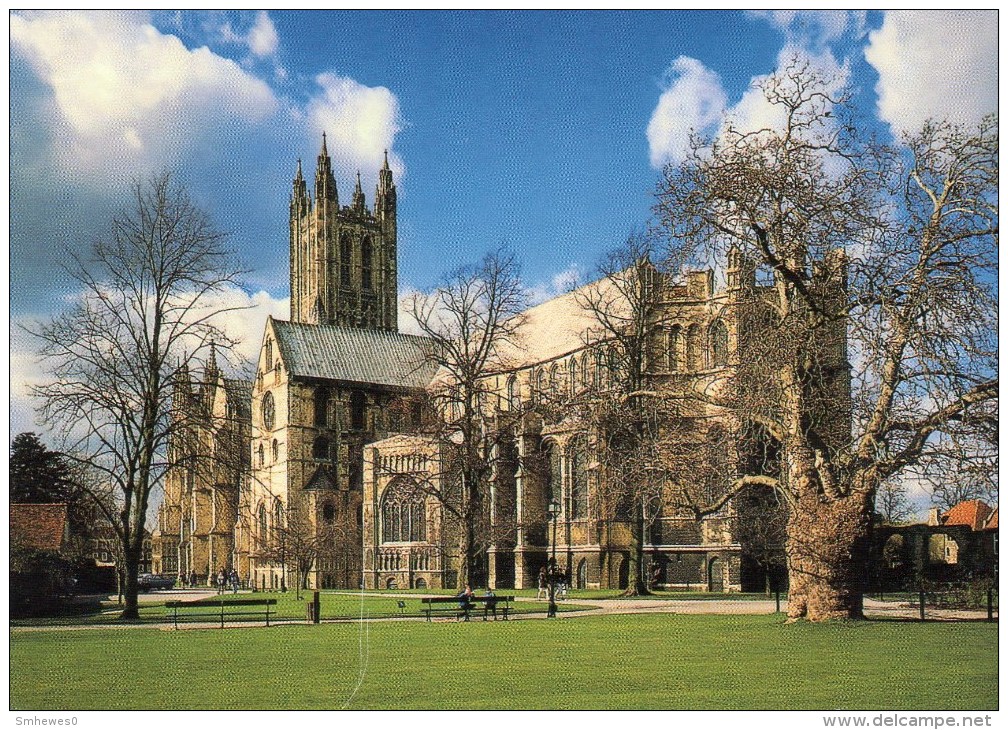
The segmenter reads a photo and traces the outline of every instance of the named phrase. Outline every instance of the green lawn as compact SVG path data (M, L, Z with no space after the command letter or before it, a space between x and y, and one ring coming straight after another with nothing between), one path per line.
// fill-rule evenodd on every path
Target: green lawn
M847 622L828 625L785 624L776 616L685 616L652 614L506 622L389 622L219 630L163 631L149 628L11 633L10 709L328 709L349 708L666 709L851 709L988 710L997 708L997 625L980 623Z

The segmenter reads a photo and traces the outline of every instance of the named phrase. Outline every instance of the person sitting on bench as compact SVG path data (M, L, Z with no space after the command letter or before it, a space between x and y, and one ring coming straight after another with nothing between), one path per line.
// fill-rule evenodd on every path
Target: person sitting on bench
M456 597L459 598L459 607L466 621L469 621L470 617L470 612L472 604L471 600L473 595L472 588L468 585L466 585L465 589Z
M486 600L485 603L484 619L485 621L488 613L492 613L495 621L497 617L496 598L492 589L488 587L484 595Z

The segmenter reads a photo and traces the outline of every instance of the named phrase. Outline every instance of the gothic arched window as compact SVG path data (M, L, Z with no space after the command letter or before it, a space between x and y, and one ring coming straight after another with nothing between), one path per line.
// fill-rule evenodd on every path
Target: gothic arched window
M263 445L259 443L258 450L258 461L259 467L263 467L265 463L265 450Z
M362 289L369 290L372 288L372 269L373 265L372 256L372 247L370 238L364 237L361 244Z
M261 504L259 508L258 520L259 524L259 537L261 541L265 543L268 538L268 528L267 511L265 505Z
M335 522L336 511L334 505L328 502L322 506L322 518L324 523L330 525Z
M680 325L674 325L670 330L668 334L667 347L667 369L671 372L676 372L682 369L681 353L682 349L682 329Z
M330 443L328 439L324 437L320 437L314 440L312 451L313 458L317 460L328 460L330 457Z
M351 267L352 247L349 234L344 233L340 238L340 282L343 287L351 287Z
M274 463L278 461L279 451L278 443L277 439L273 439L272 444L272 460Z
M576 357L572 357L568 363L569 381L570 392L572 396L577 393L578 385L578 361Z
M278 500L276 501L274 512L274 529L277 530L283 529L285 525L284 518L284 509L282 503Z
M689 370L696 371L703 368L702 346L700 334L700 327L696 324L691 324L687 330L686 343L686 365Z
M507 401L509 409L513 411L516 411L520 409L520 402L519 389L516 375L512 374L508 379L507 384Z
M263 397L262 404L262 418L265 429L272 430L275 424L275 406L274 399L271 392L266 392Z
M267 338L265 346L266 366L266 370L271 370L273 367L273 344L271 338Z
M382 497L381 517L382 542L426 542L426 519L424 501L422 493L412 490L403 482L392 483Z
M351 428L355 430L363 430L365 427L366 417L366 400L364 394L358 391L356 391L350 394L350 414Z
M572 478L571 489L571 504L570 515L572 519L579 519L588 517L588 488L587 455L583 438L578 438L574 443L571 449L570 473Z
M314 393L314 426L319 427L325 427L329 425L329 416L328 412L329 396L329 390L324 387L318 387Z
M709 341L710 367L723 367L727 365L728 359L728 333L727 328L723 321L718 319L711 326L709 330Z

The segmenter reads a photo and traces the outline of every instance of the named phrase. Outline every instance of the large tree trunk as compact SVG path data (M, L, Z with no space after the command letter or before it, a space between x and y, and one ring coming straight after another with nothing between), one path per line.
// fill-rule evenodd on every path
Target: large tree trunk
M120 618L126 620L135 620L139 618L138 605L138 595L139 551L132 549L125 552L124 569L125 579L123 589L123 593L125 601L124 609Z
M474 546L473 531L468 523L461 526L459 545L459 563L457 573L457 586L460 591L471 585L472 575L472 569L474 561Z
M642 575L644 535L644 522L640 500L635 500L634 514L630 523L630 548L628 566L628 586L622 595L629 596L649 595L650 591L645 580Z
M864 617L862 604L871 526L871 500L860 494L831 500L810 489L804 491L791 512L787 532L787 551L789 578L788 616L790 620L805 619L812 621Z

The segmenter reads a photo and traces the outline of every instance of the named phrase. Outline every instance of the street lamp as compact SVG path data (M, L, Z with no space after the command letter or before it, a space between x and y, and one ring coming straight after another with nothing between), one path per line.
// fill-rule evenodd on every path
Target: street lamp
M549 602L547 618L555 617L557 609L555 599L555 587L557 567L556 558L556 539L557 521L560 513L561 507L558 501L555 500L550 502L548 509L549 518L552 523L552 551L549 592Z

